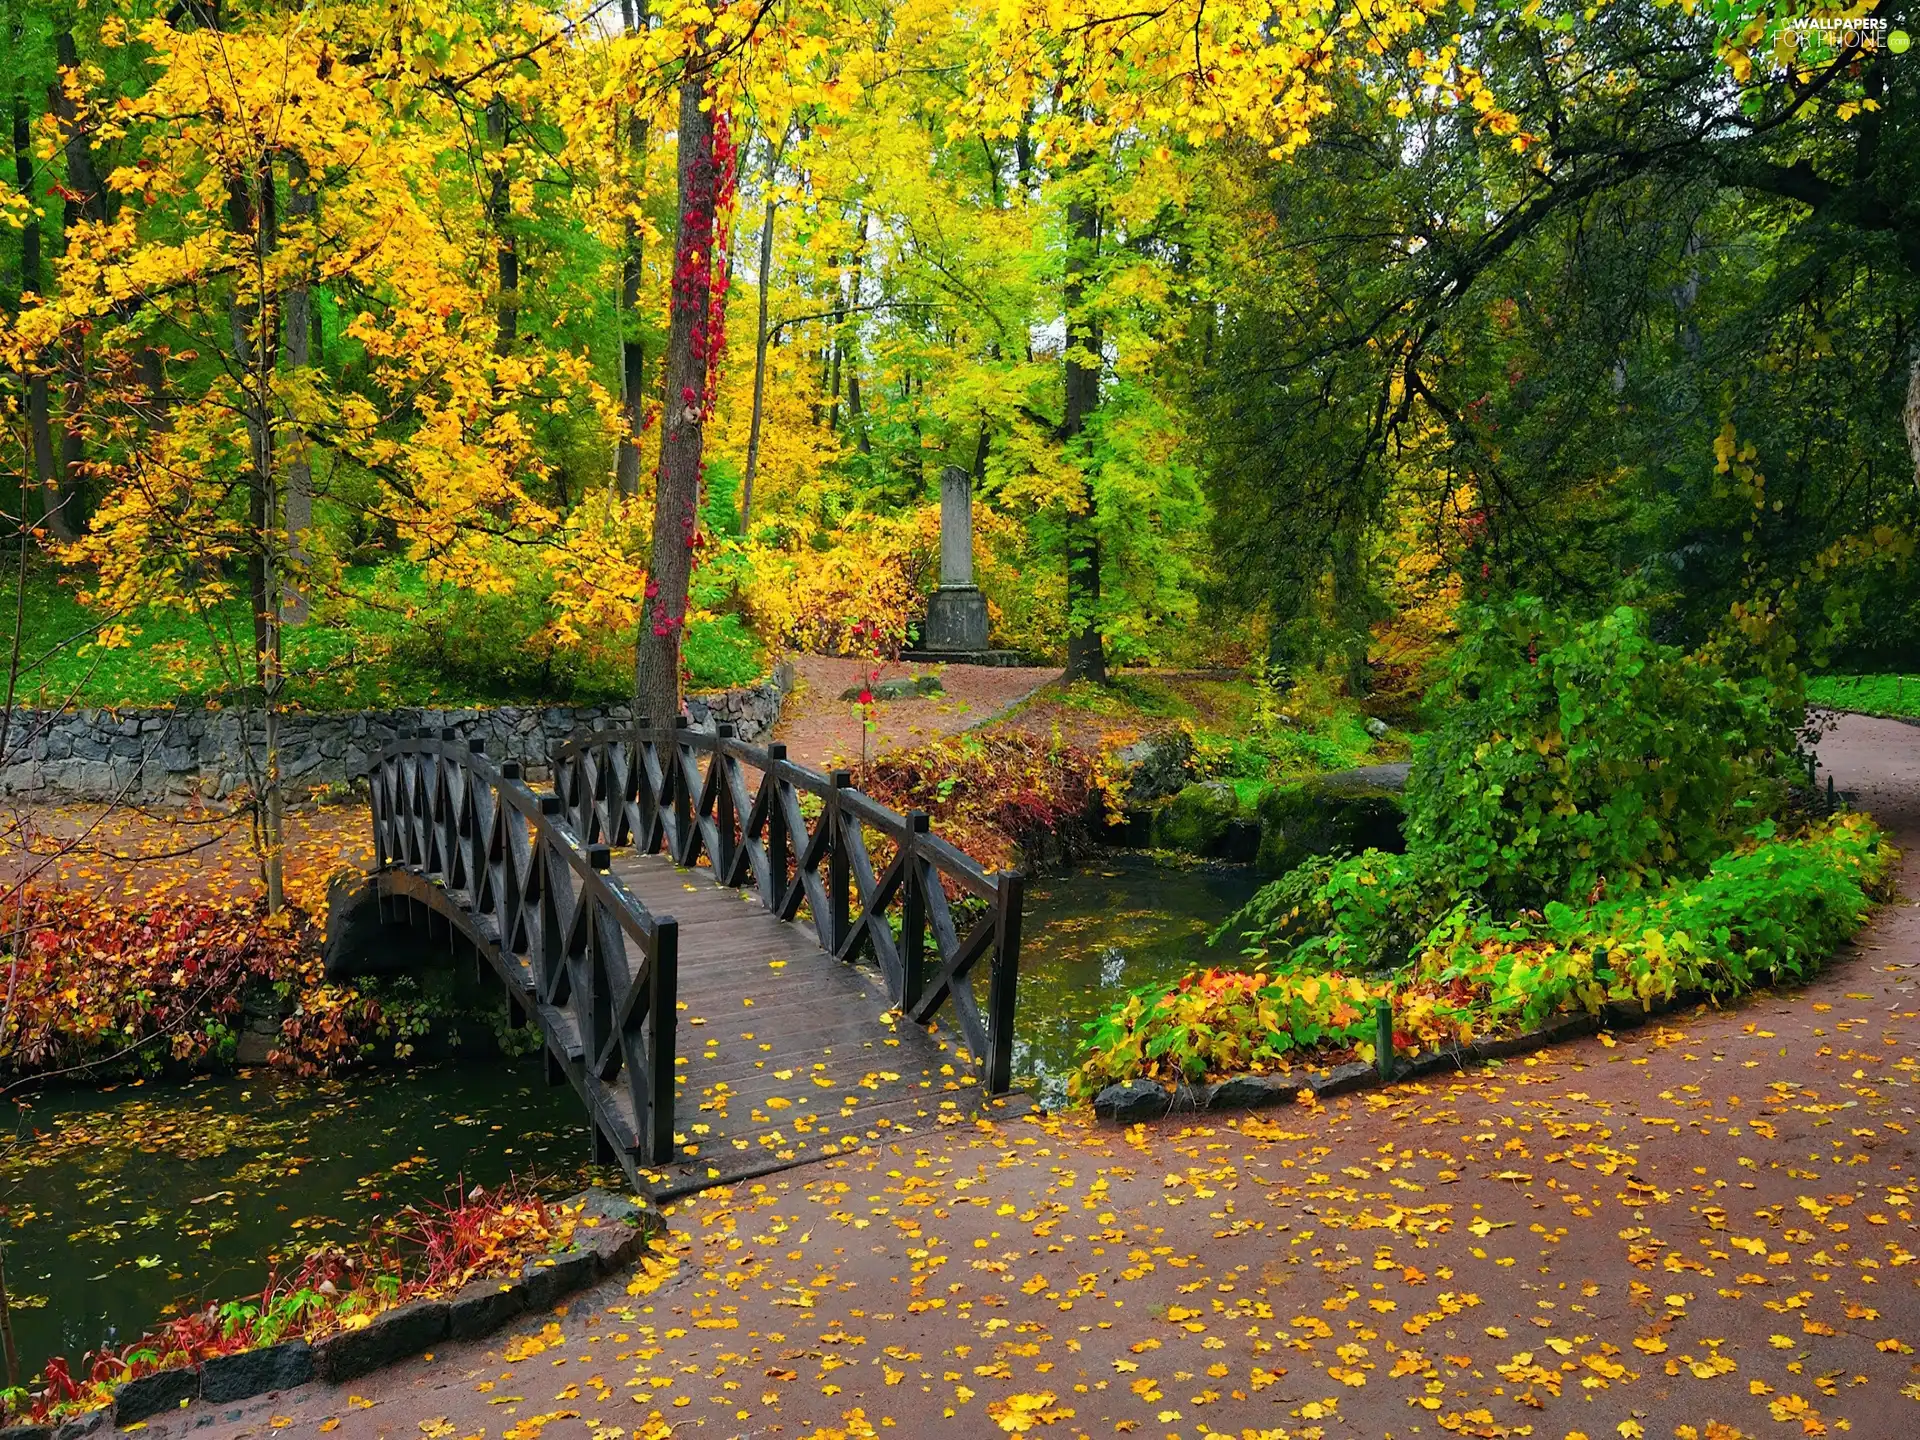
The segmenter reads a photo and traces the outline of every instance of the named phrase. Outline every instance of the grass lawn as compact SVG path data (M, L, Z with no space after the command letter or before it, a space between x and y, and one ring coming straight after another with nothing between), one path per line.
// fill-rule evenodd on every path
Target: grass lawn
M536 637L545 616L536 602L476 598L433 585L409 566L391 564L349 570L343 595L330 599L310 623L286 629L284 643L290 703L311 710L351 710L405 705L461 706L518 703L607 703L631 696L630 650L617 636L589 655L558 654ZM18 704L30 706L150 707L236 699L251 675L251 607L235 599L198 614L151 608L118 617L88 609L76 598L76 577L42 569L30 575L24 598ZM735 615L689 627L686 652L693 690L752 683L765 669L764 651ZM94 642L107 624L124 626L129 644L109 649ZM0 645L12 640L12 606L0 603Z
M1920 718L1920 675L1871 674L1867 675L1831 675L1810 677L1806 686L1809 701L1822 706L1878 716Z

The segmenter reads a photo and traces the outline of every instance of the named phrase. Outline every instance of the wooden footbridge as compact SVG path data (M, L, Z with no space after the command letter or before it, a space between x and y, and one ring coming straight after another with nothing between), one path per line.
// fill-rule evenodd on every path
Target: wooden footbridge
M571 1083L589 1115L597 1160L619 1162L636 1185L664 1197L777 1169L893 1131L953 1120L1009 1089L1023 889L1019 872L988 873L930 830L924 813L897 814L853 787L848 772L821 773L789 761L781 744L755 748L725 727L660 729L645 723L574 739L555 758L553 791L535 791L514 762L496 762L451 731L402 738L385 747L371 777L377 891L384 918L448 936L504 987L515 1016L538 1023L550 1079Z

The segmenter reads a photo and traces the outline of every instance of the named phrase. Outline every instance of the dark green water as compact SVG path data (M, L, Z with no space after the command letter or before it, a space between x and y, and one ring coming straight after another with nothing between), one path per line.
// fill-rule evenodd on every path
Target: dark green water
M1024 924L1016 1021L1015 1072L1049 1106L1061 1105L1084 1026L1141 985L1170 982L1192 967L1230 963L1238 952L1230 944L1209 951L1205 934L1251 897L1260 881L1247 867L1210 865L1170 868L1141 853L1114 851L1072 875L1030 884Z
M413 1203L440 1203L462 1188L525 1176L560 1194L580 1188L588 1140L572 1088L544 1085L537 1060L492 1059L412 1071L365 1074L337 1082L302 1082L264 1071L179 1084L124 1085L109 1091L62 1091L34 1097L20 1106L0 1167L0 1203L6 1219L6 1275L23 1375L55 1353L74 1359L111 1337L126 1342L181 1303L257 1295L276 1255L296 1259L316 1244L364 1239L373 1221Z

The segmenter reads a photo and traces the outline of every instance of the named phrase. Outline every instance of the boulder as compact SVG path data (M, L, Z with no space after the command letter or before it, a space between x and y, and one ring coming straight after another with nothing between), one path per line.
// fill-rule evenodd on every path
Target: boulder
M1124 1125L1163 1117L1171 1109L1172 1097L1164 1087L1154 1081L1143 1079L1111 1085L1100 1091L1093 1102L1096 1115Z
M1240 813L1238 799L1230 787L1216 780L1188 785L1154 815L1153 836L1155 846L1201 856L1215 853L1223 844Z
M451 1339L458 1340L476 1338L490 1334L525 1311L527 1298L525 1286L516 1280L496 1279L477 1279L458 1292L448 1303L448 1332Z
M1250 1075L1232 1078L1213 1087L1209 1108L1219 1110L1264 1108L1293 1102L1300 1090L1306 1088L1306 1082L1293 1076Z
M944 684L938 675L924 675L889 679L873 685L870 692L874 702L885 702L944 693ZM842 701L857 702L866 686L856 685L844 690L839 697Z
M1190 781L1194 742L1184 731L1172 731L1143 739L1118 751L1115 758L1126 777L1122 792L1123 803L1129 807L1142 806L1175 794Z
M379 1313L367 1327L330 1336L314 1348L314 1365L321 1378L336 1383L364 1375L391 1363L414 1356L447 1337L450 1309L445 1301L418 1301Z
M89 1436L109 1434L114 1426L114 1413L111 1408L103 1408L68 1420L53 1427L53 1440L85 1440Z
M127 1425L173 1409L197 1397L200 1391L200 1374L196 1368L184 1367L155 1372L120 1384L114 1391L115 1423Z
M206 1400L220 1402L240 1400L305 1384L314 1377L314 1358L311 1346L305 1340L294 1340L264 1348L218 1357L205 1362L202 1371L200 1394Z
M1311 856L1342 850L1356 852L1370 848L1399 853L1406 848L1402 832L1404 810L1400 794L1382 784L1350 781L1350 772L1275 785L1262 793L1256 806L1261 832L1255 863L1265 875L1280 876Z
M551 1308L558 1300L593 1283L598 1275L598 1261L594 1250L580 1249L540 1257L528 1263L521 1272L520 1281L525 1288L528 1310L537 1312Z
M1366 721L1365 728L1369 736L1377 740L1385 737L1389 732L1390 728L1385 720L1375 717L1371 717Z
M648 1231L646 1210L640 1202L596 1187L578 1198L582 1207L573 1235L575 1245L594 1254L601 1273L610 1274L622 1268L644 1247Z
M1324 1074L1311 1077L1309 1083L1317 1097L1327 1098L1369 1088L1379 1083L1379 1074L1374 1066L1365 1062L1354 1061L1337 1066Z

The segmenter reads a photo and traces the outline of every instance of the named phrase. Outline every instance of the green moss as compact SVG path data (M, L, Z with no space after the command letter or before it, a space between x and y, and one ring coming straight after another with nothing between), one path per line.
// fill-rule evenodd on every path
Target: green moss
M1378 786L1344 783L1336 777L1314 777L1307 780L1274 785L1262 792L1254 809L1261 824L1261 838L1255 864L1265 874L1280 876L1311 856L1343 851L1355 853L1372 848L1396 853L1403 848L1401 830L1405 814L1400 794Z
M1240 817L1240 806L1232 788L1218 782L1202 782L1187 786L1154 814L1153 840L1156 847L1198 855L1208 854L1225 835L1229 826Z

